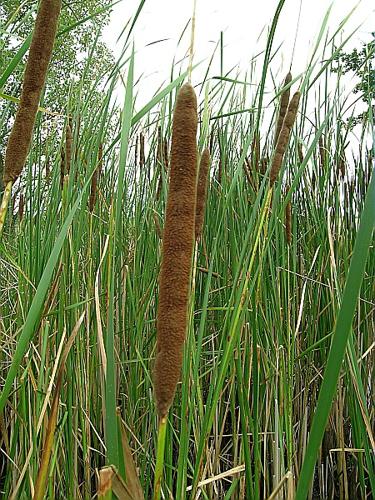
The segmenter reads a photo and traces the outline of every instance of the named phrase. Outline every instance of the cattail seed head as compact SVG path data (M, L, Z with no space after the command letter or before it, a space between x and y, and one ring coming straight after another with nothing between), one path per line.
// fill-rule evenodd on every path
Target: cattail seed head
M154 373L154 381L157 411L160 417L165 417L173 401L182 365L183 346L186 334L190 279L194 236L197 169L197 159L196 138L198 118L196 97L193 87L189 84L184 84L179 91L173 118L170 177L163 238L159 299L157 317L157 352Z
M276 147L278 138L282 128L284 119L287 111L289 102L290 94L290 87L283 91L281 95L280 101L280 105L276 129L274 144ZM286 87L292 80L292 76L290 72L286 76L283 87Z
M61 0L41 0L36 20L25 71L21 96L13 127L9 139L6 152L4 175L4 183L13 182L18 178L24 166L31 143L33 129L40 98L45 82L48 65L50 61L56 33L59 15L61 8Z
M207 147L203 152L200 161L197 188L196 213L195 224L195 238L197 241L200 237L202 232L204 220L205 208L207 193L209 175L210 159L210 153Z
M293 96L289 104L284 120L282 128L277 141L276 150L273 159L271 167L270 178L270 184L272 187L280 171L284 155L286 151L289 140L290 134L296 118L297 114L300 97L300 93L298 90Z

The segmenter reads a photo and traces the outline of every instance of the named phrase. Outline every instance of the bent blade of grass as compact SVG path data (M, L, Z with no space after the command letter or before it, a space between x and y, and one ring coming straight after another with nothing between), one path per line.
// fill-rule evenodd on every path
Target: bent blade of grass
M311 482L319 448L321 444L327 423L338 380L340 370L343 360L350 332L365 269L366 262L373 231L375 218L375 176L373 172L361 218L348 275L343 295L342 303L339 311L326 368L318 399L316 411L313 420L310 434L300 476L297 487L296 500L304 500L307 496Z

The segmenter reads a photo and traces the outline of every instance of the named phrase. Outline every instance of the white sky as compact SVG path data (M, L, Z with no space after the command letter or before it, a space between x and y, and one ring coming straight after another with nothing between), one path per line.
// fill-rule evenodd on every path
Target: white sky
M207 57L207 63L202 63L202 69L206 69L209 59L220 36L220 31L224 31L224 73L238 64L241 71L245 72L250 67L248 63L253 56L265 48L267 32L279 0L197 0L195 47L195 62ZM143 74L141 101L149 99L163 82L168 81L174 55L178 60L186 54L190 41L190 28L185 34L177 50L177 43L182 31L192 14L193 0L147 0L136 24L133 35L136 51L135 65L136 79ZM280 69L282 79L289 68L296 33L299 11L301 5L301 13L292 70L294 75L304 70L311 53L313 43L318 35L324 16L331 2L330 0L286 0L277 29L273 49L282 43L281 56L276 63L276 69ZM375 0L335 0L328 23L329 33L333 34L339 24L356 5L359 5L344 28L344 34L348 34L359 25L363 23L348 47L359 46L361 41L369 41L375 28ZM114 8L109 27L105 30L104 39L113 50L117 56L122 52L123 40L116 40L127 22L136 12L140 0L123 0ZM220 73L220 59L218 51L212 67L211 76ZM193 75L193 83L199 82L201 76L198 72ZM147 45L162 39L168 40L147 47Z

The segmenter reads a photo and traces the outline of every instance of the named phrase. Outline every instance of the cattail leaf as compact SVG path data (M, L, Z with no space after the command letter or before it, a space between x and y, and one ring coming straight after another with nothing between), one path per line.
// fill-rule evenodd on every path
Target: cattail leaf
M4 409L19 367L26 352L39 323L41 314L43 310L45 298L52 279L54 270L58 261L60 253L70 226L84 194L91 180L90 176L69 212L63 224L52 250L41 277L29 310L20 336L18 340L16 349L12 357L12 361L8 371L0 397L0 415Z
M373 171L371 182L368 189L355 244L341 304L336 323L326 367L324 372L323 381L319 392L319 396L312 424L306 451L297 487L296 500L305 500L308 494L312 478L319 448L323 438L336 388L339 375L352 325L354 315L365 269L366 262L375 222L375 175Z

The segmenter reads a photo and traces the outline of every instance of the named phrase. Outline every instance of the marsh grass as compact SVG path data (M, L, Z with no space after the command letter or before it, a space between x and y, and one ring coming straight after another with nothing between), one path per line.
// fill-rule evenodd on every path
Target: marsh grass
M222 36L218 47L222 73L217 77L209 63L198 108L200 120L197 137L201 152L210 137L211 166L203 229L195 247L187 329L180 382L166 421L161 489L163 497L223 499L318 497L367 498L375 495L373 452L374 445L371 376L373 371L374 321L374 251L367 256L373 225L373 152L369 151L369 134L374 125L370 108L357 136L348 133L344 125L347 95L338 79L332 92L330 67L339 40L325 38L329 17L324 18L314 51L321 63L314 56L305 71L290 87L302 91L299 106L271 189L269 181L275 154L274 142L284 75L267 76L272 72L273 39L281 1L266 43L266 52L255 58L248 73L225 72ZM41 469L47 498L90 498L129 488L138 474L144 498L152 498L158 434L158 418L153 393L159 273L169 174L155 165L160 124L163 141L171 142L172 116L176 93L189 73L174 65L170 82L140 111L133 97L135 53L127 46L126 89L120 111L111 98L120 66L116 63L95 113L88 109L85 94L70 106L72 133L70 173L60 189L60 152L68 117L56 117L56 127L43 131L44 114L38 112L32 146L18 185L25 201L22 221L18 221L17 199L3 186L10 205L0 245L0 339L1 384L0 407L0 487L3 498L32 499ZM349 137L344 176L339 162ZM90 200L99 161L102 169L96 180L94 205ZM65 360L64 347L74 331L74 342ZM47 470L45 444L53 433ZM102 488L106 474L112 479L109 490ZM285 216L293 199L287 232ZM319 138L324 140L324 156L319 153ZM88 58L86 75L94 62ZM5 68L2 79L13 72Z

